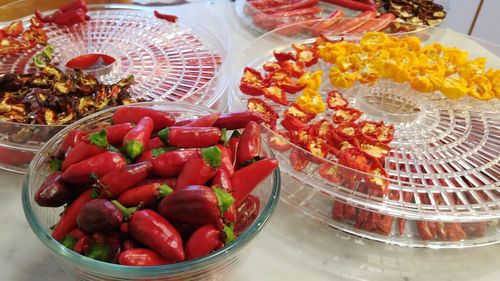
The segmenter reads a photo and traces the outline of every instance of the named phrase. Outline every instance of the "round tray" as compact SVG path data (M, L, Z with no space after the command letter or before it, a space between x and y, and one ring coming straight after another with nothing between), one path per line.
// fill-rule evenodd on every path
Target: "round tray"
M193 21L181 17L176 24L155 18L151 9L128 5L89 5L89 14L92 19L85 23L67 27L48 25L45 28L50 42L55 48L53 63L64 70L66 62L75 57L84 54L98 53L113 56L117 60L105 71L95 74L102 83L113 83L133 73L136 82L129 90L132 97L149 101L159 100L170 101L182 101L197 105L208 106L223 112L227 104L221 98L229 82L228 76L229 68L228 61L230 42L226 32L217 22L213 22L214 30L223 31L215 33ZM34 154L49 138L64 126L37 125L0 122L0 168L16 172L23 173ZM0 73L24 73L36 71L32 59L43 48L39 46L19 55L0 57ZM11 142L12 135L22 130L29 131L34 137L24 142ZM22 19L27 24L30 16Z
M245 0L235 0L235 7L236 13L244 25L251 28L254 31L259 34L261 34L271 31L269 30L265 30L255 25L251 16L246 13L246 8L256 12L260 10L253 8L249 7L245 4L249 1ZM359 14L361 12L323 2L319 2L318 6L324 9L320 14L320 18L325 18L331 13L335 10L339 8L343 11L346 17L353 17ZM444 11L448 14L451 9L451 0L435 0L434 2L443 5ZM431 26L433 27L438 26L446 20L446 18L437 24ZM415 28L422 29L430 26L416 26L415 24ZM409 24L405 24L405 26L410 26Z
M422 94L415 91L406 84L401 84L388 80L380 80L372 85L355 84L351 89L339 89L352 107L360 109L365 113L362 118L376 121L380 120L395 126L395 138L390 144L392 153L386 157L384 165L388 175L390 193L398 194L397 198L371 196L360 190L332 183L319 176L318 171L321 164L331 165L364 179L369 175L340 165L331 158L314 160L302 171L296 172L289 163L290 151L275 153L280 162L281 169L304 185L296 189L285 184L283 189L284 199L314 218L346 231L381 241L403 245L437 247L457 247L483 245L498 241L500 237L496 222L500 217L500 156L498 152L500 148L500 100L484 102L467 97L459 100L449 100L439 93ZM435 241L421 241L415 231L410 228L410 233L403 237L381 235L355 228L353 221L336 221L331 218L333 198L338 202L372 212L409 220L454 223L469 223L488 222L488 230L480 240L467 240L461 242ZM239 89L239 82L245 65L262 71L262 63L274 59L272 51L276 49L286 52L291 50L290 43L312 43L315 39L301 33L304 39L276 36L271 32L250 43L246 52L239 58L232 82L231 110L244 107L251 96L242 94ZM489 67L500 67L500 46L495 45L450 31L436 28L429 28L411 33L420 37L424 45L437 42L450 47L454 46L469 52L469 58L487 57ZM324 101L327 93L333 89L327 77L329 64L321 62L309 70L321 69L325 71L320 91ZM264 99L281 115L286 108ZM291 148L299 150L309 157L315 157L303 149L290 143ZM344 40L359 40L360 36L344 36ZM298 95L288 95L289 101L294 101ZM316 116L313 122L330 115ZM403 200L405 194L410 194L411 200ZM269 137L276 137L276 133L269 130ZM443 202L436 202L435 197L441 197ZM329 200L326 205L320 198ZM406 36L400 33L395 36Z

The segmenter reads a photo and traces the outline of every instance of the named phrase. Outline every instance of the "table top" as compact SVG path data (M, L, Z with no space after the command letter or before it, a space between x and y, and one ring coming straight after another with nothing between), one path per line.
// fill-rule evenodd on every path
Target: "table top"
M233 280L302 280L455 280L500 280L500 269L497 264L500 259L500 245L476 248L436 250L398 247L351 236L317 223L290 206L280 201L277 209L262 231L250 245L239 269L234 273ZM48 250L36 237L28 226L22 208L21 197L22 176L0 170L0 205L3 209L0 213L0 224L3 228L0 232L0 280L47 280L60 281L70 279L53 261ZM232 4L226 1L220 1L213 3L202 3L163 8L166 12L174 12L178 15L192 18L198 12L215 17L225 25L232 36L232 51L233 59L246 45L257 35L240 24ZM0 9L5 1L0 0Z

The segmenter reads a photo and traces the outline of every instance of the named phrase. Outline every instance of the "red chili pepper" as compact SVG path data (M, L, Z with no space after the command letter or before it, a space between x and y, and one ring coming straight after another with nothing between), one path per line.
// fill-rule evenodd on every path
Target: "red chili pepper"
M234 167L233 163L234 161L234 157L230 148L220 144L217 145L221 152L221 158L220 169L225 171L229 176L232 176L234 172Z
M165 258L174 262L183 261L185 257L182 240L176 229L165 219L159 214L151 210L141 210L135 212L132 216L129 225L131 234L134 239L155 251Z
M328 108L336 110L338 109L345 108L348 106L348 101L343 97L341 93L335 90L331 91L330 91L327 96L327 104Z
M248 123L248 124L243 131L242 135L241 135L239 144L237 150L237 163L242 164L247 163L255 159L260 156L261 150L261 136L260 127L257 123L252 121Z
M289 60L295 60L295 56L293 53L289 52L282 52L278 50L273 50L273 52L275 59L279 62L281 62Z
M313 30L313 35L318 36L323 32L328 30L328 28L335 24L338 20L345 17L345 15L342 9L335 9L328 15L322 20L314 24L311 28L312 32Z
M69 10L58 15L54 17L52 23L63 26L69 26L85 22L86 18L86 13L83 9L79 8L71 10Z
M84 235L84 236L80 238L74 246L73 250L77 253L82 254L84 254L87 250L92 244L92 238L88 235Z
M352 0L322 0L320 1L336 5L347 8L352 10L361 11L375 11L377 7L370 5L358 1Z
M254 222L257 217L259 213L260 205L260 201L258 197L250 194L237 209L236 213L237 217L234 229L235 234L239 234L243 232Z
M248 100L247 107L249 111L261 113L262 115L265 123L269 125L273 129L276 125L276 121L279 117L279 116L274 109L265 102L263 100L256 98L251 98L249 99Z
M104 197L110 198L114 198L129 189L135 186L144 180L149 174L153 166L151 162L147 161L116 168L105 174L99 181L101 186L100 195Z
M305 153L301 150L300 149L292 148L292 149L289 156L290 162L291 165L294 170L299 172L304 170L307 166L309 163L309 159Z
M236 160L237 148L238 144L239 146L240 137L231 137L229 141L229 146L231 153L232 157L232 161L234 164Z
M165 217L181 222L191 224L208 224L215 223L220 219L221 215L216 194L209 187L198 185L192 185L182 189L177 189L168 196L163 198L158 204L157 209L159 213Z
M233 190L231 183L230 176L227 172L222 169L219 169L216 174L212 180L212 187L218 187L222 188L225 192L231 193ZM235 204L232 204L228 209L223 215L224 219L225 219L230 222L235 222L236 220L236 209Z
M319 166L318 170L321 177L335 184L339 184L342 180L342 179L339 172L338 165L326 163L324 163Z
M301 147L305 147L309 139L313 137L315 137L311 135L311 128L309 127L305 127L295 131L289 131L289 138L292 143Z
M28 42L33 45L33 46L37 44L46 45L48 41L48 38L46 32L42 29L30 29L23 32L22 37L24 41Z
M279 133L274 134L270 133L267 137L267 142L272 150L274 150L282 153L288 151L291 147L291 146L286 138Z
M95 145L84 142L79 142L74 148L70 150L68 154L62 163L61 169L64 171L72 165L83 161L89 158L100 154L106 151L106 150Z
M380 16L375 20L369 21L365 23L353 30L348 33L353 34L364 34L368 32L374 32L383 30L389 26L395 19L396 17L391 13L387 13Z
M222 133L220 129L213 127L170 127L162 130L157 134L163 142L167 145L182 148L193 148L208 147L217 144L221 139Z
M223 247L224 243L221 239L221 232L214 226L209 224L200 227L195 231L187 241L185 247L186 259L194 259L202 257L207 255L218 248Z
M136 158L137 156L141 155L144 150L148 145L154 126L153 120L149 117L145 116L138 122L136 126L125 135L123 139L123 148L126 153L132 158Z
M291 115L285 115L283 119L280 123L286 130L291 131L297 131L306 127L306 123L305 123L299 119Z
M142 107L136 106L130 107L123 107L116 110L113 115L112 119L114 124L118 124L130 122L133 123L137 123L144 117L149 117L153 120L154 124L154 130L159 130L171 126L175 123L175 118L172 114L149 108Z
M1 40L0 45L0 55L6 55L4 56L16 54L24 49L24 46L18 41L14 39L9 38L5 38Z
M314 65L318 62L319 56L316 49L313 47L302 51L297 52L296 55L296 61L302 63L307 67L310 67Z
M357 135L358 124L357 124L353 122L345 122L343 123L342 123L336 127L334 129L335 134L341 138L343 140L349 140L353 138Z
M138 243L132 239L125 239L122 244L122 250L125 251L133 249L141 248L140 247L139 243ZM129 224L127 223L126 223L127 225ZM128 234L128 231L127 232Z
M86 0L74 0L60 7L59 8L58 10L63 13L73 10L80 9L84 11L85 13L89 11L88 10L87 3L84 1Z
M167 21L167 22L176 23L178 21L178 17L174 15L168 14L163 14L155 10L154 12L154 16L159 19L163 19Z
M99 54L93 53L95 54L85 54L75 57L68 61L65 65L68 68L85 70L87 69L91 69L97 65L109 65L115 62L114 58L108 55L104 54Z
M360 111L356 109L350 108L338 108L334 113L332 116L332 121L335 123L340 124L346 122L353 122L357 120L362 116L363 112Z
M41 21L36 17L32 17L31 19L30 17L30 27L28 28L33 29L40 29L44 27L45 26L43 22Z
M133 249L129 249L124 251L120 253L118 261L119 264L127 266L157 266L171 264L174 263L163 257L154 251L149 249L143 248L135 248Z
M38 189L35 195L35 201L39 206L48 207L59 207L67 203L73 198L73 194L71 190L62 182L61 177L62 172L58 171L48 176Z
M126 161L124 157L119 154L114 152L107 151L70 166L63 172L62 177L63 181L74 184L85 183L89 183L91 180L91 174L94 174L97 178L101 177L112 170L118 168L126 166Z
M360 135L368 142L373 143L381 142L386 144L391 142L393 138L394 132L394 125L387 126L382 122L366 121L362 121L359 126L358 133Z
M115 125L108 126L102 129L98 129L87 132L87 135L98 132L102 130L105 130L107 140L110 145L117 146L121 145L126 134L134 128L134 124L126 122L128 123L123 123Z
M220 112L216 112L218 113L214 113L191 121L183 126L188 127L209 127L214 126L214 125L216 121L219 117L220 116Z
M156 183L160 184L167 185L173 189L175 189L176 185L176 178L160 177L152 177L154 178L149 178L143 181L139 184L137 185L143 185Z
M273 61L269 61L263 64L263 69L268 72L273 72L281 69L282 67L280 63Z
M375 159L381 163L383 163L383 162L385 158L389 153L391 148L385 144L381 143L372 143L364 142L359 144L359 149L363 152L368 156L374 159Z
M328 120L323 119L318 121L311 126L310 133L313 137L320 138L324 140L327 140L329 136L330 132L332 132L334 129L332 125Z
M2 29L9 37L16 37L22 33L24 29L23 24L24 23L20 20L10 23L10 25Z
M328 35L345 34L349 34L349 32L355 29L370 20L376 17L376 14L373 8L372 10L367 10L363 12L352 18L343 19L328 28L327 33ZM348 1L346 0L334 0L337 1Z
M242 78L241 79L239 88L241 92L245 94L254 96L263 95L265 91L263 91L266 86L266 84L260 72L254 69L249 67L245 67Z
M379 190L385 193L388 191L389 182L387 179L388 175L384 168L380 163L380 162L375 159L370 159L370 160L364 171L372 175L373 176L367 176L366 183L368 188L372 188L376 190Z
M277 85L282 89L288 93L293 94L295 94L301 91L305 88L306 84L304 84L302 85L294 82L290 79L288 80L286 80L277 82Z
M263 159L244 167L239 170L235 172L231 179L232 186L234 190L233 196L236 200L236 206L239 206L257 186L269 176L278 166L278 161L273 159Z
M263 89L264 94L264 98L265 97L273 101L278 104L284 105L288 105L288 101L287 96L285 91L279 87L275 86L271 86Z
M177 150L171 151L164 153L157 157L153 159L153 169L152 171L154 175L164 177L173 177L179 175L185 164L191 157L197 153L197 149L188 149L184 150Z
M35 15L37 19L44 23L53 23L55 18L58 16L62 15L62 12L58 10L53 13L53 14L45 16L43 14L40 10L35 10Z
M287 116L293 117L299 120L304 123L308 123L309 122L316 117L316 114L312 113L305 112L300 109L296 104L294 104L288 108L284 113L284 118L286 119Z
M83 193L65 209L59 221L52 232L52 236L55 240L59 241L64 238L67 233L76 228L77 224L77 217L83 205L87 202L91 200L91 195L90 197L91 190L87 190L87 191Z
M148 149L155 149L157 148L164 147L165 144L164 144L159 137L156 137L152 139L151 138L148 144Z
M117 201L126 207L130 207L137 206L140 204L144 206L149 207L153 206L158 199L166 196L173 192L172 188L167 185L158 183L149 183L151 184L142 185L129 189L124 192L118 197Z
M106 199L101 198L97 198L86 202L82 207L77 217L77 221L78 227L87 233L104 232L108 232L118 230L123 221L124 217L123 213L112 203Z
M292 77L299 78L303 75L305 71L305 67L303 63L302 62L286 61L281 63L283 69L285 69Z
M241 112L231 113L226 113L219 116L219 117L213 125L213 126L221 129L224 128L228 130L234 130L241 129L247 126L247 125L251 120L259 124L263 122L264 118L262 114L258 112L245 111Z
M59 148L57 153L55 154L59 157L64 157L70 149L71 150L77 144L81 141L83 140L86 135L86 134L81 131L77 129L74 129L67 134Z
M339 159L339 164L355 170L362 171L368 171L368 159L356 148L348 148L341 151ZM354 187L361 180L361 176L358 172L343 168L342 167L341 173L344 183L349 187Z
M319 2L319 0L301 0L297 1L288 2L286 3L288 4L279 6L279 13L282 13L285 17L285 15L288 16L289 15L285 13L288 11L293 11L310 7L316 6ZM276 7L269 7L260 9L259 8L260 12L267 13L275 13L276 9Z
M182 169L177 179L176 184L176 190L183 189L191 185L203 185L215 176L218 167L220 167L221 161L221 151L216 145L211 147L201 149L199 154L193 155L186 163Z
M328 149L327 149L325 140L324 140L320 138L309 138L307 142L305 147L312 155L312 157L309 157L309 160L314 163L319 164L323 163L322 159L326 158L328 155Z

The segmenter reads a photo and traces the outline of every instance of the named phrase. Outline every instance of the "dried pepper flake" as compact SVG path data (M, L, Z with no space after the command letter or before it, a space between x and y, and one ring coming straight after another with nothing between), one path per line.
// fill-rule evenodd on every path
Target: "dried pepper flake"
M348 105L348 101L344 98L340 92L333 90L334 91L330 91L327 95L327 104L328 108L332 109L336 109L349 106Z
M350 108L340 108L336 110L332 116L332 121L337 124L340 124L346 122L353 122L357 120L361 117L363 113L360 111L356 109Z
M279 116L276 112L272 107L262 100L257 98L251 98L249 99L248 100L247 107L249 111L252 111L257 112L262 114L264 118L264 122L270 126L272 128L276 127L276 122L279 117Z

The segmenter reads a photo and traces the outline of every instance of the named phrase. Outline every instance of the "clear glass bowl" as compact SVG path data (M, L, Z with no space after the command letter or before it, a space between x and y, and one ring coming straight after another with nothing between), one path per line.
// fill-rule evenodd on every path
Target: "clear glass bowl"
M24 212L30 226L38 238L42 241L65 272L78 280L204 280L220 278L224 279L237 268L239 263L244 257L248 245L262 229L272 214L277 204L280 191L280 174L278 169L264 182L254 190L253 194L260 198L261 205L260 212L257 218L249 228L237 238L235 242L203 258L170 265L151 267L137 267L125 266L97 261L76 253L68 249L51 237L50 227L56 223L63 208L47 208L38 206L34 200L34 196L39 186L50 173L49 164L49 156L61 143L68 132L76 128L91 129L104 124L109 124L113 113L118 108L112 108L94 114L78 121L64 129L47 142L33 160L25 176L22 193L22 200ZM215 112L209 108L181 103L151 102L140 105L170 112L175 115L178 120L189 119ZM264 144L264 154L273 157L272 151Z
M500 169L499 140L500 100L481 101L468 97L452 100L437 92L424 94L415 91L407 84L402 84L386 79L379 79L376 83L363 85L358 82L348 89L338 89L349 102L349 106L365 112L361 119L381 121L395 126L395 139L388 145L393 148L383 164L389 177L380 179L388 182L389 193L383 196L370 194L364 185L369 178L378 178L339 164L337 159L331 155L325 159L318 158L307 151L285 140L288 149L280 148L274 152L283 172L289 175L296 184L284 184L282 199L296 207L316 220L351 233L377 240L400 245L424 247L465 247L483 245L500 242L500 229L498 222L500 215ZM283 29L299 27L300 31L292 37L280 36L280 29L267 33L250 43L237 60L231 84L230 110L246 109L247 99L253 97L241 93L239 86L244 67L248 66L263 72L262 64L267 61L274 61L273 50L285 52L293 51L292 43L312 43L315 39L308 28L308 21L297 25L289 25ZM456 47L469 52L469 59L483 57L487 58L487 68L500 68L500 46L448 30L433 28L420 29L406 33L387 33L392 36L417 35L423 44L438 43L450 47ZM383 234L375 228L359 226L355 218L335 219L331 216L336 201L351 206L356 213L365 210L387 219ZM455 227L454 222L470 231L465 239L452 240L444 237L422 240L415 225L421 221L436 222L445 227ZM328 74L331 64L321 61L307 70L323 70L323 81L320 91L323 101L333 88L328 79ZM291 165L290 155L294 150L310 161L303 170L298 171ZM361 34L345 34L341 36L330 35L329 39L359 42ZM278 129L283 129L279 124L284 111L288 108L259 96L279 113ZM340 178L334 179L322 176L320 171L326 167L336 169ZM331 110L319 115L309 123L331 118ZM399 219L407 222L406 233L400 234L398 229ZM300 94L286 95L292 104ZM280 137L277 133L270 131L267 139ZM345 184L351 178L357 179L355 184ZM475 229L485 229L479 233L473 233Z
M178 23L172 24L154 17L153 10L139 6L113 4L115 5L89 5L89 14L93 19L83 24L67 27L49 25L45 27L50 42L55 48L53 63L64 70L64 65L71 59L79 55L100 53L114 57L116 61L107 69L94 73L102 83L113 83L133 73L136 82L128 89L132 97L149 101L180 101L210 107L223 112L227 105L224 93L229 81L230 66L228 62L231 45L229 37L224 27L214 19L210 21L211 29L188 17L181 17ZM46 141L65 126L35 125L0 122L0 168L20 173L24 173L30 160ZM0 73L27 73L36 71L31 59L43 49L38 47L18 55L4 56L0 58ZM24 141L12 142L13 135L24 136ZM30 16L22 19L27 27ZM26 138L31 133L32 139Z

